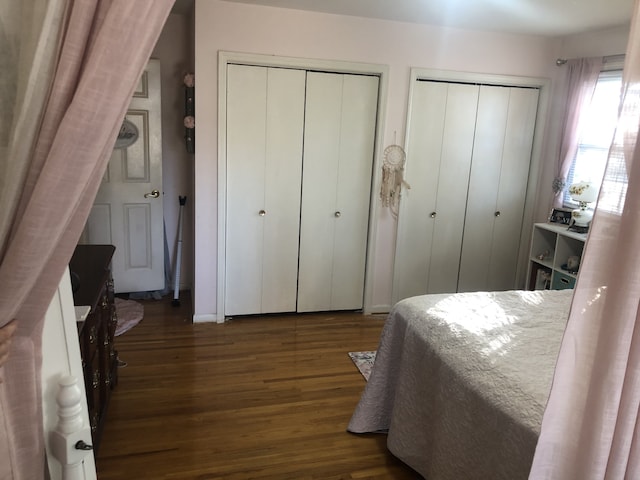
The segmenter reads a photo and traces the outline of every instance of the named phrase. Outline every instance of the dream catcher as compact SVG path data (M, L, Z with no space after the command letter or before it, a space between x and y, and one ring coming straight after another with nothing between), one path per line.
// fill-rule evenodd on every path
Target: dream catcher
M389 207L393 216L397 218L400 197L402 187L410 188L409 184L403 179L404 167L406 159L406 154L401 146L394 144L385 148L384 155L381 190L380 195L383 207Z

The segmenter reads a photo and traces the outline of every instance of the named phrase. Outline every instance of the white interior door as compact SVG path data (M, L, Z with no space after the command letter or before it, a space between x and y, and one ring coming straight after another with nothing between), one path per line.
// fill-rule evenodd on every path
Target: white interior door
M458 291L503 290L514 288L520 237L537 109L538 89L514 87L481 86L476 131L473 154L459 276Z
M307 95L306 99L299 266L298 279L298 312L362 309L366 258L366 253L378 93L378 77L372 76L309 72L307 76Z
M459 262L476 117L479 87L477 85L427 81L420 80L414 85L409 123L406 169L406 177L411 189L404 191L398 225L398 235L395 260L393 302L413 296L428 293L447 293L457 291Z
M305 71L301 70L239 65L229 65L227 73L227 196L225 315L235 315L295 311L297 274L304 111Z
M162 290L164 286L164 254L161 113L160 61L152 58L140 79L126 115L129 127L121 136L137 136L136 142L125 148L118 148L114 150L81 238L81 243L98 244L113 244L116 248L112 263L115 293Z

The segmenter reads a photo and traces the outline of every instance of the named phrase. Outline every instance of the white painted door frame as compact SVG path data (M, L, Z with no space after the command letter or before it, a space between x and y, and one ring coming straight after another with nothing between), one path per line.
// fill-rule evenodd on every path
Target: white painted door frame
M367 248L367 258L365 279L364 308L365 313L371 311L373 282L375 243L380 204L377 197L377 188L381 180L380 155L384 148L383 143L384 122L386 107L389 67L385 65L339 61L240 53L223 51L219 53L218 62L218 215L217 231L218 239L217 264L217 307L216 322L224 323L225 313L226 255L226 199L227 195L226 176L226 125L227 107L226 102L227 80L227 67L229 63L261 66L306 69L332 72L376 75L380 77L378 104L372 185L370 203L370 219Z
M479 73L417 68L411 68L406 127L405 131L410 133L411 125L411 116L414 88L418 80L429 80L449 82L475 83L521 87L533 87L539 89L539 96L538 113L535 128L533 145L525 203L516 277L517 285L524 287L525 276L528 262L528 249L531 229L526 227L532 225L538 184L541 172L544 133L547 119L550 90L550 80L543 78ZM394 266L393 285L398 282L398 273ZM409 136L405 134L405 150L408 149ZM403 205L401 200L398 217L402 217ZM407 163L407 177L410 173L411 166ZM394 255L398 256L398 250Z

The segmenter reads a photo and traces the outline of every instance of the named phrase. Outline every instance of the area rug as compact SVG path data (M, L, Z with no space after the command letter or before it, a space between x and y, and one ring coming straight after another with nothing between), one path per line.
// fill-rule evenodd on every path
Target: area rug
M368 381L375 359L376 351L363 351L361 352L349 352L348 354L351 359L360 372L364 378Z
M144 308L142 304L133 300L127 300L116 297L115 300L115 307L118 320L115 333L115 336L119 336L133 328L142 320L144 313Z

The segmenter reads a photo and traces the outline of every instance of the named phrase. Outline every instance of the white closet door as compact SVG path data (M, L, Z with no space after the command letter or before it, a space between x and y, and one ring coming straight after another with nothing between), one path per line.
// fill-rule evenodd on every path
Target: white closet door
M307 76L307 94L305 118L304 151L298 290L298 311L362 309L370 197L378 92L378 77L310 72Z
M538 90L516 87L481 86L477 120L461 258L458 291L499 290L514 288L523 211L526 192L537 106Z
M343 96L341 126L340 155L337 192L335 212L340 213L341 217L335 217L336 230L334 239L332 289L330 310L362 309L363 304L367 243L369 219L372 175L374 153L378 95L378 76L343 75Z
M406 178L411 187L403 193L398 229L394 275L393 302L419 294L455 292L457 288L459 263L472 149L473 143L479 87L475 85L425 81L418 81L414 86L409 123L406 169Z
M305 72L300 70L234 65L229 65L227 79L227 201L225 315L295 311L296 298L302 145L304 118Z
M489 291L515 289L518 258L522 226L522 220L525 204L538 103L539 90L532 88L513 88L511 89L502 165L496 211L500 211L500 216L495 218L487 287Z

